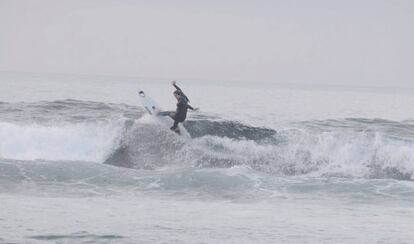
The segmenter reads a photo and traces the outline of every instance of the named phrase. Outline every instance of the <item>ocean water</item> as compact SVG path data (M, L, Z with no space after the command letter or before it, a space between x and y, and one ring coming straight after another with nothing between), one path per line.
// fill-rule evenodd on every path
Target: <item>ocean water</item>
M0 243L414 243L414 91L400 88L381 88L279 85L256 82L238 82L187 81L179 82L194 106L201 107L200 112L191 112L184 126L192 138L181 138L166 129L145 113L138 100L138 89L143 89L168 110L174 110L173 90L168 80L159 79L1 73L0 78L0 238Z

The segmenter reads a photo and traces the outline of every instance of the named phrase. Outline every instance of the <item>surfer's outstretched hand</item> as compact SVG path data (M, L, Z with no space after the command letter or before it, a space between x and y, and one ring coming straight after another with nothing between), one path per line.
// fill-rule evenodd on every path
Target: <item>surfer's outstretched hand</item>
M172 85L176 85L176 80L173 80L172 83Z

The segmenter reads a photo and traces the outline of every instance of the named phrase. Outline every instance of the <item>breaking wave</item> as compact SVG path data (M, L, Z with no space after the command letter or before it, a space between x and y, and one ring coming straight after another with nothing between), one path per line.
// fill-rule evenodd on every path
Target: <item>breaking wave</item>
M368 178L388 178L402 180L414 180L414 125L412 121L398 122L381 120L355 119L297 122L282 126L276 129L249 126L239 122L214 119L207 116L191 116L184 125L193 139L189 140L181 138L147 118L141 109L125 105L87 102L68 100L33 104L1 104L2 113L7 119L0 123L0 155L2 159L33 161L37 160L60 161L85 161L109 164L129 168L154 170L163 167L174 167L227 168L237 166L246 166L259 172L274 175L306 175L319 177ZM25 119L36 114L37 121L28 123Z
M152 169L168 165L181 165L214 168L232 167L236 165L246 165L256 170L276 175L312 175L321 177L391 178L405 180L412 180L414 171L414 139L406 131L388 131L389 127L378 129L360 129L368 121L360 121L355 127L356 120L342 121L331 121L326 125L314 129L314 122L305 122L277 131L266 128L251 127L235 122L225 122L203 120L199 121L194 120L184 124L194 139L188 142L160 129L155 125L139 124L138 122L123 140L119 148L112 153L105 162L114 165L135 168ZM339 124L348 124L347 128L338 129ZM414 127L406 125L411 131Z
M0 157L19 160L35 160L39 159L59 161L86 161L99 162L104 160L110 154L112 149L118 144L123 129L123 125L122 121L110 121L104 122L71 124L55 126L31 125L18 125L5 122L0 123L0 138L2 138L0 145Z

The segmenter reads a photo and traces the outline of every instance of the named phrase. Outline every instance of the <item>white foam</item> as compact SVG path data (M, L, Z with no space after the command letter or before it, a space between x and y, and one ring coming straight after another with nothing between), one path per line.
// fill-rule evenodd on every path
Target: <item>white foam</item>
M105 121L90 123L69 124L56 126L49 126L33 124L25 125L20 125L4 122L0 122L0 157L19 160L34 160L38 159L51 160L87 161L98 162L102 162L114 148L118 143L122 134L123 126L123 122L119 120L117 121Z
M250 165L272 173L305 174L313 174L317 176L326 175L343 175L360 178L371 177L382 177L387 174L387 170L396 170L403 174L414 175L414 142L393 139L380 133L373 134L344 132L310 133L302 132L289 135L287 135L287 141L276 144L268 144L264 145L251 141L207 136L194 140L188 151L194 153L186 154L190 159L201 158L208 164L207 158L217 159L212 162L222 162L224 166L226 161L238 163L242 165Z

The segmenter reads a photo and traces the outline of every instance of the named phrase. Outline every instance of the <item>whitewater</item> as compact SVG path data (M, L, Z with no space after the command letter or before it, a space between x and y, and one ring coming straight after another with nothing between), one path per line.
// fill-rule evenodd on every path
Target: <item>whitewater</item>
M414 241L414 90L399 88L367 87L301 86L253 82L185 81L179 82L194 106L202 108L199 112L190 113L184 125L192 139L185 139L166 129L146 113L139 103L138 92L142 88L168 110L174 110L173 89L167 79L1 73L0 79L0 243L410 243Z

